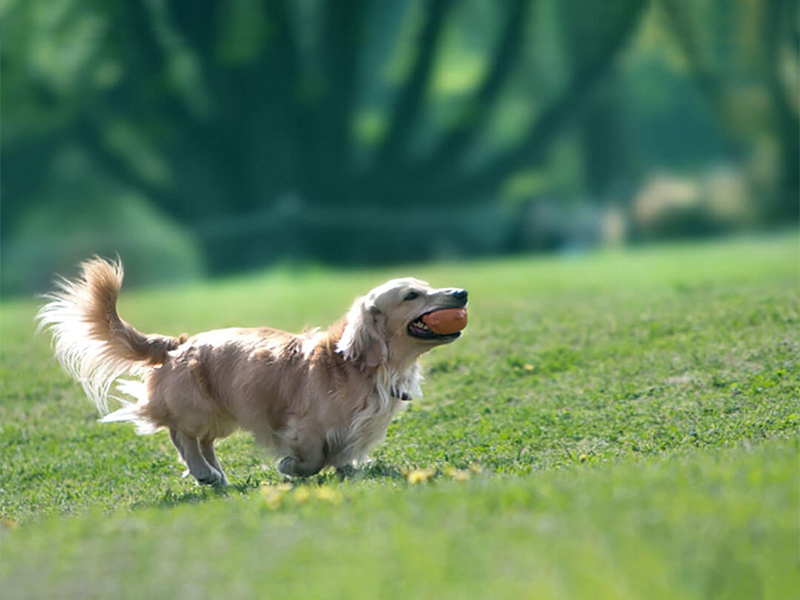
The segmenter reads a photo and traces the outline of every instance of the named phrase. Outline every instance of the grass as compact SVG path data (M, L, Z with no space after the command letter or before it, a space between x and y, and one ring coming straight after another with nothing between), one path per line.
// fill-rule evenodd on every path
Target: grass
M47 340L32 336L35 305L24 301L0 307L2 404L0 411L0 587L7 598L153 598L226 597L459 598L786 598L800 586L798 555L800 492L799 253L796 235L643 248L575 257L489 261L395 270L245 277L190 287L124 293L119 311L140 330L175 334L233 325L270 325L293 330L331 322L345 311L352 298L391 276L409 273L441 286L456 285L470 289L470 326L461 341L426 355L425 399L411 405L392 426L373 463L352 480L341 483L328 472L285 489L271 462L242 434L221 443L219 455L234 486L224 493L201 489L184 479L166 435L137 437L129 427L98 424L92 406L51 360Z

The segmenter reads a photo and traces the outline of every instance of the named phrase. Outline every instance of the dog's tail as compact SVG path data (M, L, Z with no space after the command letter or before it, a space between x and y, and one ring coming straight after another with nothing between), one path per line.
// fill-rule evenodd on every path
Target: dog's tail
M136 373L147 367L162 364L167 360L168 352L178 347L186 339L157 335L144 335L120 318L116 306L123 279L123 269L120 261L111 261L95 258L82 263L80 276L72 281L62 278L56 282L56 290L45 296L49 301L38 313L39 329L47 328L52 332L55 355L66 371L81 383L87 394L102 414L108 413L108 397L110 386L120 375Z

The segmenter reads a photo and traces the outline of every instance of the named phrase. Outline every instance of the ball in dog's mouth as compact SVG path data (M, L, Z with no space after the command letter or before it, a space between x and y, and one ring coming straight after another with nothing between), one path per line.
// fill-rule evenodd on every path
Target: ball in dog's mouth
M424 314L410 324L408 328L409 332L413 335L425 339L431 339L439 337L458 337L461 331L467 326L468 318L466 308L450 308L448 309L441 309Z

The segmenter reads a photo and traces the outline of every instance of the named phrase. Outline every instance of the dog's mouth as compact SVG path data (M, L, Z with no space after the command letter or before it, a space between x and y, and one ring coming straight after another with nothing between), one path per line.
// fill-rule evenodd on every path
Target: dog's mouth
M452 307L439 307L422 314L408 324L407 329L408 334L412 337L423 340L438 341L451 341L457 339L461 336L461 330L450 333L438 333L429 327L425 322L425 317L430 314Z

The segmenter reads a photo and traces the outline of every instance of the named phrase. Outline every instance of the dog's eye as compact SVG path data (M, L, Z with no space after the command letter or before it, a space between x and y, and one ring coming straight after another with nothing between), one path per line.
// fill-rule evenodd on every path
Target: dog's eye
M410 301L415 299L419 297L419 293L414 291L411 291L405 296L404 301Z

